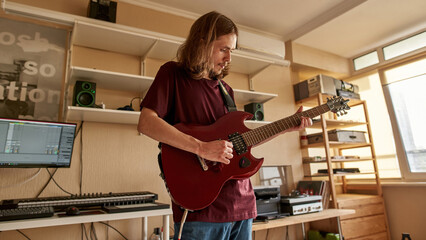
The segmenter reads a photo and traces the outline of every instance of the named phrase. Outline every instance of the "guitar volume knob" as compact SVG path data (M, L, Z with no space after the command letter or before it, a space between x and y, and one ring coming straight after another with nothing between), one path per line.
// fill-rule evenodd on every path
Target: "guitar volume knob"
M250 160L247 158L243 156L240 160L239 163L240 168L245 168L250 166L251 164Z

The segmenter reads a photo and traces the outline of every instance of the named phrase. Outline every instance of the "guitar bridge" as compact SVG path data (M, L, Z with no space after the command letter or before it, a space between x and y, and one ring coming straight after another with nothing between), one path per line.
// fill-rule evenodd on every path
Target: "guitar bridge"
M233 146L234 149L237 154L240 155L247 152L247 146L242 136L242 135L237 132L236 133L230 134L228 138L232 142Z

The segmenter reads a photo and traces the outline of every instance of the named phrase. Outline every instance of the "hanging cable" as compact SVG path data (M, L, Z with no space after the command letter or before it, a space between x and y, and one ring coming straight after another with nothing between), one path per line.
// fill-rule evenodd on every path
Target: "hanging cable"
M181 238L183 227L186 220L187 215L188 213L188 209L185 209L184 213L183 214L181 222L179 231L178 240L182 239Z
M19 230L15 230L18 232L26 238L26 239L31 240L28 236L21 231Z
M125 237L122 233L112 226L104 222L98 222L105 225L108 227L113 229L114 230L126 240L127 240L129 239Z
M6 188L17 187L21 186L37 177L41 171L41 168L39 168L37 172L32 176L20 183L15 184L11 185L4 185L0 186L0 189Z
M50 172L47 167L46 170L49 174L51 178L57 187L59 188L64 192L70 195L74 195L73 194L67 191L60 186L53 177L52 173L50 173Z
M81 127L80 140L80 174L79 191L80 195L82 194L82 190L83 174L83 128L82 130L84 121L82 121L81 124L80 129Z
M36 198L38 198L48 185L51 181L53 177L56 173L58 169L59 168L55 168L54 172L50 175L49 180L47 181L43 187L36 196ZM82 122L76 132L75 137L74 135L74 140L76 139L82 128L83 122Z

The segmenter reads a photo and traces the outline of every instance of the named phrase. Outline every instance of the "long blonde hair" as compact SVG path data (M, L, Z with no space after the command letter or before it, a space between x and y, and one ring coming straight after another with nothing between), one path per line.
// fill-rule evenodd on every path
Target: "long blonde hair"
M227 17L215 11L212 11L198 18L191 27L189 35L184 43L179 48L177 54L177 60L180 65L184 67L188 74L195 79L201 79L207 71L209 74L212 70L210 64L210 60L213 50L213 42L221 36L233 33L238 37L238 30L234 22ZM221 79L227 75L229 70L229 66L226 66L217 78Z

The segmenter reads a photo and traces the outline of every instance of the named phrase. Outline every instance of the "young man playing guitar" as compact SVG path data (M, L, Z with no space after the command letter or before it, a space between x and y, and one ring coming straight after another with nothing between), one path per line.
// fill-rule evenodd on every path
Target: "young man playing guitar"
M165 145L190 153L206 162L229 165L235 154L233 143L226 139L214 139L210 141L201 140L176 128L174 124L201 125L210 125L229 112L222 94L228 94L233 98L233 89L222 80L228 73L232 50L236 48L238 33L236 25L227 17L216 12L210 12L198 18L192 26L188 37L183 45L178 49L177 62L166 62L159 70L151 87L141 104L141 112L138 127L138 131ZM255 195L250 181L248 177L240 179L231 179L223 184L217 197L207 206L201 209L194 209L186 216L185 209L175 201L173 194L171 194L172 200L173 217L175 224L175 240L178 240L178 233L181 227L182 239L225 240L231 239L240 240L251 239L251 231L252 219L256 217ZM311 125L312 121L307 117L301 117L299 126L291 127L284 132L297 131ZM219 84L219 80L226 89L226 93L222 93ZM174 174L191 175L191 173L180 172ZM179 225L181 221L185 222L186 217L186 222L183 227ZM166 185L172 184L167 181L166 172ZM202 181L193 178L193 182ZM186 196L191 199L198 196Z

